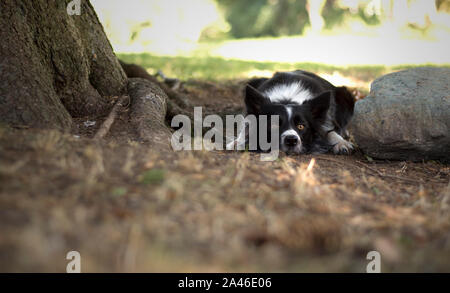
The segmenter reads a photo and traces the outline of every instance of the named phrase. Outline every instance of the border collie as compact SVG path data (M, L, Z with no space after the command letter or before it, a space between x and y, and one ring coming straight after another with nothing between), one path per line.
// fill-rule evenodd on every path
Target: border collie
M262 78L250 80L245 89L245 103L247 115L255 115L259 122L258 116L263 115L279 115L279 144L282 151L293 154L314 153L325 153L332 150L335 154L350 154L353 150L353 145L344 138L349 136L345 128L353 115L355 100L351 93L344 87L336 87L319 76L309 72L299 70L291 72L278 72L271 78ZM248 124L241 131L236 141L230 143L236 145L248 143Z

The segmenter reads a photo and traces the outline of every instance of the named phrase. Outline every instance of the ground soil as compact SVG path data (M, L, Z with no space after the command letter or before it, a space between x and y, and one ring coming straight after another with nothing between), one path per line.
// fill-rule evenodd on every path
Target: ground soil
M105 117L87 117L76 119L71 134L52 130L18 129L0 124L0 272L66 272L66 254L73 250L81 252L82 272L218 272L241 271L272 272L366 272L367 252L374 250L381 252L382 272L450 272L450 166L435 161L421 162L375 161L358 151L350 156L319 155L287 156L282 154L275 162L262 162L258 153L217 151L173 152L169 149L154 149L139 141L129 122L129 110L123 109L105 139L96 142L92 138ZM193 106L204 106L206 114L217 112L238 112L242 110L241 81L218 83L189 81L178 90L188 96ZM95 125L87 126L88 121L95 121Z

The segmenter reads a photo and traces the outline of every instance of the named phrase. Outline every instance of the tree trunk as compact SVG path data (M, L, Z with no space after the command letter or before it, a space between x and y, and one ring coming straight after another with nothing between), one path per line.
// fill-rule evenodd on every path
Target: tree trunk
M111 107L111 97L123 94L127 91L127 78L114 53L92 6L88 1L81 1L81 15L69 15L67 11L70 0L0 0L0 121L13 125L51 128L70 129L73 117L105 114Z

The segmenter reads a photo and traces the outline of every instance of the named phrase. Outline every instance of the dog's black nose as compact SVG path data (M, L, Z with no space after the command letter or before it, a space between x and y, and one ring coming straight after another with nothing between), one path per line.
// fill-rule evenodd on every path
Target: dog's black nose
M285 144L288 146L292 146L290 147L296 146L299 142L299 140L297 136L293 135L290 135L285 137Z

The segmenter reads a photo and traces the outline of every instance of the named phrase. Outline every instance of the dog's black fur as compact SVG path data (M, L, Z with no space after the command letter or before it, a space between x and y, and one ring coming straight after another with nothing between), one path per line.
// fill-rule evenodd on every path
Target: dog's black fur
M324 153L332 150L337 154L349 154L353 149L353 145L343 138L347 136L346 127L353 114L355 100L351 93L344 87L336 87L324 79L312 73L300 70L290 72L278 72L271 78L262 78L250 80L245 89L245 102L247 115L254 114L257 118L261 115L279 115L280 149L289 153Z

